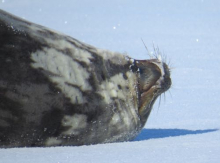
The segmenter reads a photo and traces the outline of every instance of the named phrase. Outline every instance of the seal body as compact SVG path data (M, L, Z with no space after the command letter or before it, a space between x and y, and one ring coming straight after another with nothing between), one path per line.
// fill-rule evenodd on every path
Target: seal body
M6 148L11 147L54 146L84 145L133 140L145 124L152 108L154 102L158 96L169 88L171 84L170 74L167 65L160 60L156 59L146 60L136 60L121 54L95 48L63 34L26 21L10 14L4 11L0 10L0 147Z

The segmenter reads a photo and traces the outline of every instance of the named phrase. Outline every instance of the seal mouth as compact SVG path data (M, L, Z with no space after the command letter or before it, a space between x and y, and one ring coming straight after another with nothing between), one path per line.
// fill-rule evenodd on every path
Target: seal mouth
M139 98L139 113L142 119L143 116L146 120L149 115L153 105L158 96L159 96L170 88L171 84L170 71L167 64L158 59L153 59L149 60L136 60L136 64L138 68L138 78Z

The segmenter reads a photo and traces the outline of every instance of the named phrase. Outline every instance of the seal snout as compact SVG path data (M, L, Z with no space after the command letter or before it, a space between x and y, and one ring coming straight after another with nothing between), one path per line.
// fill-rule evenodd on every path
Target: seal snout
M149 60L145 61L144 66L143 66L145 69L145 73L148 73L149 75L148 77L146 74L142 76L143 79L141 80L145 80L145 84L148 84L148 87L156 87L154 88L158 90L157 91L158 95L163 93L169 89L171 85L170 71L168 65L160 60L156 59L151 59L153 60ZM151 81L146 81L149 80ZM150 75L150 79L149 77Z
M166 63L163 63L163 70L164 74L163 74L161 82L160 80L161 89L161 93L163 93L168 90L171 86L172 82L170 76L170 71Z
M146 60L136 61L136 64L139 69L139 76L138 78L139 90L141 94L145 92L147 92L152 88L159 90L156 92L160 94L163 93L170 88L171 84L170 71L166 63L162 62L161 61L156 59L151 59L153 60Z

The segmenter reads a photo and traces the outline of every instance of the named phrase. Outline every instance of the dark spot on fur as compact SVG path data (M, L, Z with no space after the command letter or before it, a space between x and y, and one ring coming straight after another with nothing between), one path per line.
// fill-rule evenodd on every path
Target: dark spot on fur
M128 79L127 75L124 73L123 72L123 77L126 81Z
M51 110L44 113L43 112L43 117L40 124L41 124L41 131L45 131L44 132L45 137L49 137L48 136L54 137L60 135L61 129L62 131L62 126L61 122L64 115L64 112L61 110L57 108L51 108ZM46 127L46 131L43 130L45 130Z
M136 73L138 70L138 68L136 64L136 61L134 61L132 65L129 66L131 67L129 67L131 71Z
M8 125L4 126L0 125L0 146L9 145L15 143L9 138L13 137L15 139L20 137L20 131L24 130L23 128L25 125L25 118L26 114L22 109L21 110L22 106L19 102L14 101L9 98L5 96L0 94L0 120L6 123ZM0 87L0 92L2 92L2 90ZM5 113L7 114L2 114Z
M102 80L105 80L106 79L104 73L101 74Z
M118 85L118 89L122 89L121 85Z

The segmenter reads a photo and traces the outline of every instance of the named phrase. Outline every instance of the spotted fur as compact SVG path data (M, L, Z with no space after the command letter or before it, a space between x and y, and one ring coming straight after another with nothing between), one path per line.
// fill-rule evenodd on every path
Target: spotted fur
M134 60L127 56L121 54L95 48L63 34L53 31L42 26L31 23L10 14L4 11L0 10L0 147L6 148L11 147L54 146L85 145L111 142L126 141L134 139L145 124L152 108L154 102L158 96L169 88L171 84L169 70L166 64L157 59L153 60Z

